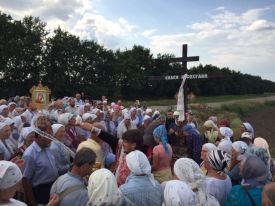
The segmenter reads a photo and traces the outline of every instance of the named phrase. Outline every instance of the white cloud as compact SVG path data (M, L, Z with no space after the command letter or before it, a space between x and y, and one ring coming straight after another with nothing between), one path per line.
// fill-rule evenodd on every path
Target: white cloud
M269 9L268 8L258 9L249 10L239 15L224 9L216 9L214 14L211 16L209 21L197 22L186 27L192 29L192 31L188 33L181 33L165 35L154 35L150 37L151 41L150 46L151 50L155 53L174 53L177 51L176 55L181 55L180 45L184 43L188 44L192 51L198 52L194 55L200 55L201 59L200 63L207 64L213 64L222 67L228 67L232 69L240 70L243 72L259 75L266 69L270 71L275 63L275 22L263 18L263 13ZM275 80L275 73L274 76L266 75L262 77L266 78Z
M121 17L114 21L107 19L103 16L98 14L94 14L86 13L81 19L77 21L76 26L72 30L73 33L80 36L81 38L88 39L93 39L97 40L99 44L103 44L105 46L113 49L117 49L121 47L127 47L130 41L132 35L134 38L133 32L137 27L128 23L125 19Z
M149 37L153 35L151 34L153 34L158 30L154 29L149 29L151 30L146 30L141 33L141 35L145 37Z

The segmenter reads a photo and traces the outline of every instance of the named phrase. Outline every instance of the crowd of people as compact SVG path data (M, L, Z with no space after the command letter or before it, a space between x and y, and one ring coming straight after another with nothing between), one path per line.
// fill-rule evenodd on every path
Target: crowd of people
M31 206L44 205L53 206L57 205L64 206L101 206L105 205L116 206L183 206L187 205L202 206L256 205L275 206L275 185L273 181L273 162L267 141L263 138L255 136L253 126L246 121L240 125L241 137L235 136L228 120L224 119L220 120L215 116L211 116L203 123L203 130L199 131L197 122L193 116L192 111L188 110L185 115L185 120L179 120L179 111L169 111L164 114L150 108L141 107L138 102L126 108L120 100L110 103L104 95L101 100L93 101L82 98L81 94L76 94L75 97L66 97L52 101L45 109L40 109L27 97L15 97L8 100L0 99L0 205L11 206L15 205L22 206L27 205Z

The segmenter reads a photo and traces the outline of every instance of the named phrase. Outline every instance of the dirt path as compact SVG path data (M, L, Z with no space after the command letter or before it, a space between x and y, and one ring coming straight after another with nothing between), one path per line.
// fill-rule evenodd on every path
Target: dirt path
M274 96L264 97L254 98L244 99L228 101L223 102L205 103L208 106L214 108L219 108L224 104L229 104L240 103L245 101L249 103L249 102L253 102L264 103L266 101L275 101L275 95L272 95ZM156 109L160 111L166 111L170 109L174 111L176 110L176 105L170 105L166 106L150 106L151 108ZM194 105L199 105L197 104L191 104L191 106ZM275 124L274 125L275 127Z

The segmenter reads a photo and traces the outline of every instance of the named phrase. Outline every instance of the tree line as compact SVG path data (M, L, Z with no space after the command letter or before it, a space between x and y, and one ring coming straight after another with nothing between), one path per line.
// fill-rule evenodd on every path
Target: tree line
M41 21L38 17L27 16L20 20L15 20L10 16L0 11L0 97L6 97L18 95L25 95L33 85L37 85L40 80L50 88L54 97L60 97L73 95L77 92L83 92L92 98L96 99L103 95L113 98L133 99L140 98L173 98L180 85L180 80L172 81L150 81L148 76L171 75L175 75L182 74L181 64L170 64L168 59L175 56L171 54L158 54L155 58L148 48L138 45L124 51L118 50L114 51L103 47L93 40L82 40L78 37L58 28L51 34L46 28L46 23ZM267 80L262 80L261 77L244 74L224 68L219 68L212 65L201 65L189 69L188 73L192 74L209 73L222 73L223 77L219 78L192 80L188 81L188 90L200 96L208 96L234 94L245 94L271 92L275 92L275 83Z

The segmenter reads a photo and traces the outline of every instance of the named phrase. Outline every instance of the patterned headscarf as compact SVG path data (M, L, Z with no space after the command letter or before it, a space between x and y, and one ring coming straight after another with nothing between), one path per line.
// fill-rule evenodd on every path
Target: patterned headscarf
M167 146L168 139L167 138L167 131L164 125L162 125L158 126L158 127L154 129L153 134L155 138L159 138L163 146L166 153L169 154L170 154L169 148Z
M254 145L258 147L260 147L266 149L268 154L271 160L270 150L269 152L269 146L267 142L264 138L258 137L254 139Z
M208 151L207 157L212 168L216 170L217 171L223 171L226 167L229 161L228 156L227 158L226 152L219 150L213 150L209 152Z
M122 196L120 191L119 191L115 177L108 169L103 168L98 170L97 170L90 175L89 180L88 187L88 192L89 200L87 205L89 206L108 205L120 205Z
M177 180L172 180L167 182L164 191L164 201L163 205L167 206L178 205L183 206L187 206L196 205L195 194L187 184L181 181Z
M240 154L244 154L246 151L248 147L247 144L242 141L237 141L232 143L232 148L237 152Z
M198 191L198 195L197 195L199 202L200 206L205 204L202 204L206 202L206 195L205 180L205 176L204 174L197 163L191 159L187 158L180 158L175 162L174 167L174 172L177 177L182 181L188 184L193 191Z
M18 166L15 164L9 161L2 160L1 162L0 160L0 190L6 189L11 187L18 183L22 178L22 174Z

